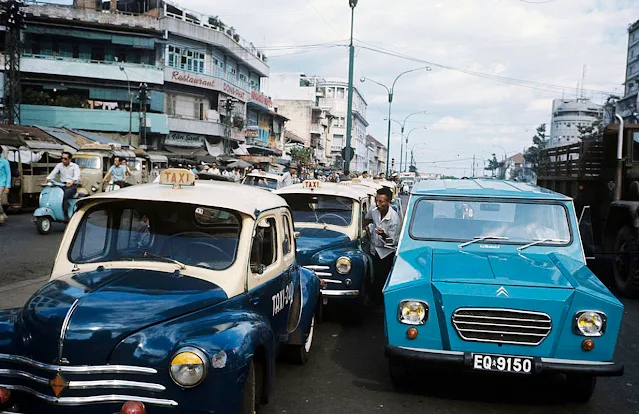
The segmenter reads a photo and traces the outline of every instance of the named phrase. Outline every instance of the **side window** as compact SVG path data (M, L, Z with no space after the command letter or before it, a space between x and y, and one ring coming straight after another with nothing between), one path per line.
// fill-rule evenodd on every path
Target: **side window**
M278 248L277 239L277 228L275 218L266 218L261 220L256 228L251 254L250 264L252 272L261 274L264 270L277 261Z
M288 215L283 215L283 220L284 232L283 239L284 237L283 244L283 254L286 255L290 254L292 249L292 238L290 220Z
M71 253L71 261L76 263L89 262L93 259L100 257L104 254L107 246L108 223L109 219L108 213L104 210L95 210L88 213L88 216L84 218L81 228L77 234L73 249Z

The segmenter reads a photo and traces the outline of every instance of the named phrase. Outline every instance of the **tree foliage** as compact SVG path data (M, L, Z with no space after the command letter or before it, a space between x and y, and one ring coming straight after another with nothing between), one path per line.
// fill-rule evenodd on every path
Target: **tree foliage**
M493 158L489 160L489 165L484 169L492 171L492 177L498 177L500 180L505 178L505 161L497 161L496 154L492 153Z
M532 139L534 145L525 150L524 158L527 163L531 165L531 169L536 173L538 172L540 160L541 151L546 148L546 124L544 123L539 126L536 131L536 135Z
M290 152L292 160L297 163L299 167L307 167L311 168L314 167L314 149L311 147L303 147L299 146L291 149Z
M577 126L580 135L579 138L583 141L599 141L603 139L604 125L603 127L601 119L594 121L591 125L583 126Z

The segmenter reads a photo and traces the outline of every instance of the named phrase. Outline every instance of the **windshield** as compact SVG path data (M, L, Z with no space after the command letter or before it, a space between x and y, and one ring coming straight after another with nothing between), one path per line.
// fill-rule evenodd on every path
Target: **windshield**
M133 161L131 161L131 169L135 171L141 171L142 169L142 164L141 160L137 159Z
M517 202L471 201L439 200L418 200L412 216L410 234L412 238L419 239L466 242L476 238L492 236L509 240L489 239L488 243L510 243L525 244L543 239L555 239L541 244L567 244L556 240L565 241L571 241L570 227L566 209L560 204L544 204Z
M79 157L74 159L73 157L72 162L76 163L80 168L85 169L102 169L101 161L101 157Z
M354 200L349 198L329 195L299 194L282 194L281 196L286 200L292 210L294 223L316 223L333 225L347 227L351 225Z
M243 184L247 185L256 186L273 189L277 189L277 184L278 184L277 180L269 178L263 177L251 176L247 176L244 181Z
M177 261L186 265L200 267L213 270L222 270L231 266L235 260L241 229L241 217L236 213L220 209L186 204L153 202L109 202L97 206L86 213L77 229L70 251L69 259L74 263L93 263L115 261L157 261L162 262Z

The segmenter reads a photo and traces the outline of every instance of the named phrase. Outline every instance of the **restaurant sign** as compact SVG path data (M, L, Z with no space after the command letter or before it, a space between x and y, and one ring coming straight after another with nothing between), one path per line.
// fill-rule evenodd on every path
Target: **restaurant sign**
M260 92L253 90L252 89L250 102L255 103L262 106L270 109L273 105L272 99L268 97Z
M179 70L174 68L166 67L165 70L165 82L170 82L213 90L222 92L243 102L247 102L249 98L249 93L241 88L237 87L222 79L204 74L195 73Z
M192 134L176 132L172 132L167 136L165 140L164 145L179 147L198 148L203 146L204 139L205 139L203 135L196 134Z

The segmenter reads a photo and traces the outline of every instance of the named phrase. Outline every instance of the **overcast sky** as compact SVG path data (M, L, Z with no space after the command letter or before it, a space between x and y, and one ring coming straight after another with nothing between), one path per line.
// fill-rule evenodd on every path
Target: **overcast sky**
M407 114L418 111L429 111L427 115L411 117L406 129L425 126L429 129L415 130L410 138L409 148L416 144L415 153L420 171L447 173L455 175L470 174L473 154L480 158L489 158L493 151L501 159L505 151L511 155L529 146L536 126L549 121L552 98L574 97L586 64L585 95L600 103L604 95L595 91L623 94L627 46L627 26L639 19L639 0L359 0L355 15L355 36L356 42L355 81L368 102L369 134L386 143L387 94L383 88L369 82L360 85L359 78L365 76L390 86L398 73L426 65L366 48L378 49L432 63L432 71L407 74L397 82L392 117L402 121ZM349 37L350 11L347 0L236 0L232 1L178 0L181 6L209 15L217 15L243 37L266 51L272 72L303 72L309 75L348 78L348 49L346 45ZM392 156L399 160L399 137L395 136L391 143ZM476 76L458 70L508 78L496 81L487 76ZM433 163L460 159L455 162Z

